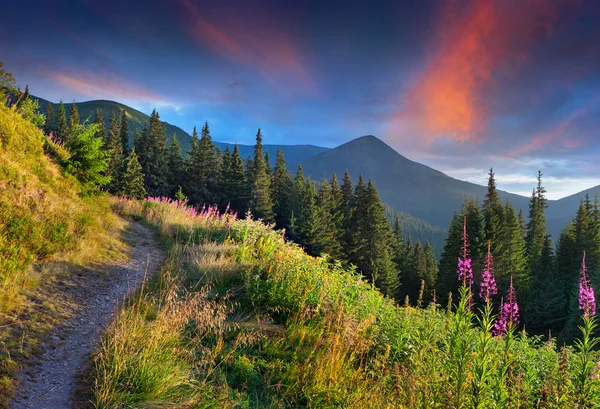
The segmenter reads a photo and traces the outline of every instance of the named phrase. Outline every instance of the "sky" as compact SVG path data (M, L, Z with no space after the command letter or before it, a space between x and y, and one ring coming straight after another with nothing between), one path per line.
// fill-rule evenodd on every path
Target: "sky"
M187 131L208 121L215 141L252 144L259 126L268 144L313 144L331 148L363 135L375 135L408 158L428 165L459 179L486 184L488 169L493 166L500 189L529 196L538 170L542 170L549 198L560 198L600 184L600 54L600 1L594 0L320 0L253 0L37 1L22 0L1 6L10 19L0 26L0 59L21 85L28 84L32 94L53 101L116 100L147 113L156 107L162 119Z

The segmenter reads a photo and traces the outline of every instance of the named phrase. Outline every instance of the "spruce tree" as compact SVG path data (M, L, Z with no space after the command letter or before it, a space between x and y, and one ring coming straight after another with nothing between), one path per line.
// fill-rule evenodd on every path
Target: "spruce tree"
M535 288L536 299L532 301L525 312L525 324L529 332L534 334L547 335L549 334L558 335L566 321L566 299L562 285L556 271L554 252L550 236L547 236L545 240L541 255L535 268L535 273L532 283L532 287Z
M341 249L341 235L335 218L337 214L339 207L335 200L331 186L325 178L321 183L318 194L317 205L317 211L319 223L320 241L318 250L319 254L327 253L332 257L339 260L342 256Z
M98 130L96 134L96 137L101 139L101 140L105 141L106 137L106 132L102 109L97 109L95 112L94 124L96 124L98 128Z
M77 106L75 102L72 102L71 109L70 107L69 124L69 133L72 133L75 128L81 123L79 113Z
M149 196L167 196L171 190L168 184L168 163L167 144L164 127L156 110L153 110L148 123L144 128L137 142L136 148L136 152L139 156L139 160L144 176L144 186ZM121 142L119 137L119 145L122 146Z
M229 200L231 204L231 208L233 209L243 216L248 209L248 200L249 194L246 188L247 185L245 179L244 163L239 151L238 144L234 145L230 165L230 171L227 184L229 195Z
M44 127L44 131L48 136L50 132L55 132L55 124L54 111L53 104L49 102L48 101L46 112L46 119Z
M142 172L142 168L138 160L138 158L134 148L132 148L127 156L125 170L119 182L118 194L135 199L143 199L146 195L146 191L144 187L144 176Z
M124 165L119 170L119 165L123 159L123 153L119 135L119 130L117 118L115 112L113 112L109 126L107 139L105 141L105 149L108 153L109 157L108 165L106 169L106 175L111 178L111 182L109 186L109 191L114 194L118 188L119 173L124 171ZM101 138L98 134L96 137Z
M298 166L297 172L294 178L289 204L290 210L290 217L289 230L290 236L294 241L300 242L300 231L298 223L302 210L302 206L305 184L305 179L303 173L303 169L301 163Z
M539 170L537 181L538 181L536 189L535 188L530 199L529 214L529 222L527 226L526 244L527 252L528 271L532 271L534 266L538 261L541 254L546 234L546 220L544 212L548 206L545 196L546 191L542 185L542 174Z
M103 141L95 136L97 131L97 125L91 124L88 126L76 125L67 142L66 146L71 154L67 162L66 168L68 172L74 175L84 184L92 188L98 188L104 186L110 182L110 177L105 174L109 158L108 154L103 148Z
M295 221L295 238L299 244L304 245L308 253L316 256L321 255L325 247L324 243L323 232L321 228L321 220L317 205L317 194L316 184L307 177L304 181L304 185L301 190L300 205L297 219Z
M490 167L488 183L488 188L484 202L482 207L485 220L485 240L491 242L492 250L493 255L501 252L502 241L500 240L501 232L501 227L503 223L503 216L504 210L497 191L495 179L495 175L492 168Z
M219 208L223 211L229 206L231 209L231 194L230 190L231 166L232 156L230 147L227 145L224 152L222 153L220 163L220 168L218 176L218 192L217 192Z
M168 152L168 184L170 187L170 197L174 198L176 194L180 189L185 179L185 162L183 158L181 148L180 148L176 134L174 132Z
M441 304L443 305L447 302L449 293L452 293L453 300L457 300L459 284L457 276L458 258L461 250L462 242L461 238L463 231L463 214L455 213L449 224L445 245L439 261L437 287L437 293Z
M354 211L354 194L352 180L348 170L345 170L341 188L341 200L342 218L341 229L343 230L342 241L342 245L345 255L345 259L349 260L351 257L352 235Z
M292 178L287 169L283 150L279 149L277 151L276 162L273 174L271 190L273 201L273 210L275 214L275 222L277 228L282 228L289 229L291 213L291 203L290 203L293 186Z
M122 151L126 154L129 148L129 128L126 110L122 108L119 123L119 133L122 146Z
M437 281L438 271L437 261L435 255L433 248L430 242L426 242L424 250L425 265L423 270L419 272L419 279L424 282L424 287L423 300L426 305L433 301Z
M351 253L350 261L357 266L358 270L379 288L385 294L391 297L395 296L398 285L398 270L394 260L393 237L390 224L385 217L384 208L371 179L366 186L361 174L358 183L354 190L353 201L354 212L353 221Z
M507 292L509 287L509 278L514 276L515 286L518 291L525 287L529 278L529 273L526 268L525 242L519 219L512 205L507 201L504 207L503 223L498 239L502 244L499 249L494 258L494 271L499 293L503 294Z
M254 216L267 222L270 222L274 220L273 205L270 188L271 182L271 176L268 172L263 151L262 142L262 135L259 127L256 137L256 143L254 149L254 156L252 164L250 187L250 208Z
M67 122L66 115L66 111L62 99L59 103L57 114L56 129L56 139L61 143L67 143L69 135L69 128Z
M192 148L189 154L187 164L187 176L188 180L186 192L191 203L198 205L203 204L215 204L216 200L216 189L218 182L218 163L216 151L209 129L208 123L205 123L201 131L201 136L199 140L197 136L196 127L194 130Z

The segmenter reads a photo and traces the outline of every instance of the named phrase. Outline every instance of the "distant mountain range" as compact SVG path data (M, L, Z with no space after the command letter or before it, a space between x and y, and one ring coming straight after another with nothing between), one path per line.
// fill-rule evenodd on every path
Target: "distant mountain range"
M482 202L488 187L456 179L434 169L406 158L378 138L370 135L357 138L333 149L310 145L264 145L265 151L269 152L270 162L274 165L276 149L283 148L290 172L295 173L298 164L302 163L305 174L318 181L324 178L330 179L334 172L341 177L347 169L356 183L359 174L373 180L384 203L388 205L387 213L389 217L399 214L408 233L419 239L432 241L439 255L445 231L454 212L459 210L466 197L478 198ZM129 119L131 143L135 131L141 131L149 116L137 110L114 101L96 100L76 104L82 119L93 120L96 109L102 109L107 125L113 111L125 110ZM549 232L556 238L559 232L573 216L580 202L588 191L591 197L600 195L600 185L590 189L559 200L550 200L547 215ZM191 135L180 128L165 122L166 136L176 135L185 153L191 148ZM502 201L509 200L517 210L522 209L527 216L529 198L499 190ZM238 145L242 156L245 158L253 154L253 145ZM41 109L44 113L49 101L35 97L39 100ZM229 144L215 141L223 150ZM536 182L532 174L532 188ZM66 103L67 114L71 103ZM54 103L55 113L58 104Z

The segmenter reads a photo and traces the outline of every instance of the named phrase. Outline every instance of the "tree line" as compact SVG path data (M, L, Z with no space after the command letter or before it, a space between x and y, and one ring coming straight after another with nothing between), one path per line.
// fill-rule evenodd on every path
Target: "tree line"
M288 171L283 149L277 150L275 166L271 168L268 153L263 151L261 130L257 132L253 155L242 159L237 145L223 151L213 143L208 123L204 124L199 133L195 127L192 134L192 146L185 159L175 134L169 143L158 113L155 109L140 133L136 132L130 147L127 112L113 113L107 128L104 123L102 110L97 110L93 124L95 138L102 143L106 164L102 174L106 179L106 188L111 194L139 198L147 196L164 196L187 201L193 205L216 204L222 212L227 210L260 219L286 231L288 238L303 246L310 255L325 255L347 266L353 265L385 294L403 303L407 296L416 301L423 280L422 299L429 302L437 277L437 263L433 248L429 242L413 244L411 239L404 240L398 214L393 225L386 218L386 210L372 181L366 181L360 174L355 185L349 173L345 173L341 182L335 173L330 180L314 181L304 176L301 164L294 176ZM71 131L79 126L80 120L76 104L72 104L67 118L66 107L60 102L56 115L49 104L45 131L60 143L68 143Z
M581 203L574 218L562 231L555 247L551 236L547 233L545 210L548 206L545 189L542 182L542 172L538 173L537 184L531 195L527 220L522 211L516 212L510 202L501 203L497 192L494 172L490 168L487 193L482 205L472 199L467 199L459 212L455 214L449 225L447 239L439 263L439 275L437 287L441 302L447 301L448 294L457 295L459 283L456 278L457 264L456 254L460 252L463 229L463 218L466 217L467 233L471 246L471 255L475 272L483 271L489 241L494 258L494 269L499 293L507 293L510 277L514 277L514 286L522 305L522 321L528 332L534 334L557 336L564 340L571 340L577 332L577 327L581 322L577 304L578 282L583 252L587 252L587 264L595 289L600 283L599 269L600 255L600 211L597 197L593 202L588 195ZM482 282L478 276L475 282Z

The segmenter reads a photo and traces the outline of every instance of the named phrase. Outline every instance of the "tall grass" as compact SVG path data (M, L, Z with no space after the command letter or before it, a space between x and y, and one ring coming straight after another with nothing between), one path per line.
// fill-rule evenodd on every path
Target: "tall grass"
M60 297L48 288L53 281L66 280L69 274L85 272L85 268L102 263L119 256L123 247L119 241L119 233L126 223L112 213L106 196L89 196L84 188L73 177L63 174L60 167L46 152L58 157L67 153L59 146L54 144L35 126L15 112L0 104L0 408L4 405L14 385L13 374L19 366L18 361L33 354L37 350L40 340L58 321L67 308L68 297ZM40 284L48 284L43 290L39 289Z
M598 352L589 347L577 352L567 347L558 351L553 341L544 343L510 327L504 336L492 336L493 315L489 307L475 312L465 293L451 310L432 304L426 308L398 307L356 274L324 259L307 256L298 246L285 242L281 234L258 222L218 214L211 208L197 213L180 202L155 199L147 202L120 200L113 205L121 213L142 218L155 225L172 244L169 261L155 280L127 304L107 333L96 359L94 402L96 408L136 407L313 408L568 408L598 407L600 398L599 369L589 363L598 361Z

